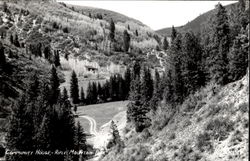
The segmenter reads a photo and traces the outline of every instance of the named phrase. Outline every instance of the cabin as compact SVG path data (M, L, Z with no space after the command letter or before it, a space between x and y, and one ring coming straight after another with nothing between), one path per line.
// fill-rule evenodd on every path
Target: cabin
M93 72L94 73L98 72L98 68L92 66L86 65L85 64L86 71Z

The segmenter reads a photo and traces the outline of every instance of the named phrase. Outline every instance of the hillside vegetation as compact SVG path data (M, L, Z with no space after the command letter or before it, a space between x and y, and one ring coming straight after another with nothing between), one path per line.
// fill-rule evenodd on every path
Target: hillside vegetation
M220 160L231 160L233 161L238 160L247 161L249 155L247 146L249 129L249 120L248 116L249 110L249 102L248 98L249 94L249 73L245 77L238 81L227 85L223 87L211 84L203 88L187 98L180 107L178 112L161 105L156 113L157 113L153 120L155 125L139 134L129 128L125 128L121 135L124 136L126 145L121 154L114 150L100 160L129 160L161 161L170 160L176 161L183 160L205 160L209 161Z
M249 24L249 8L246 7L245 1L239 1L236 5L233 12L220 4L217 5L206 28L202 30L201 34L196 34L191 31L183 33L179 32L176 28L172 27L171 36L171 44L167 51L170 60L165 72L160 76L157 70L156 70L153 78L147 65L135 62L132 68L132 79L130 89L129 103L127 109L127 124L123 131L112 130L112 138L108 144L104 153L100 160L149 161L164 161L168 160L185 161L190 160L194 161L203 160L210 161L243 160L247 160L249 155L247 146L248 146L249 119L247 115L249 111L249 81L248 60L249 40L248 36ZM228 17L231 12L232 17Z

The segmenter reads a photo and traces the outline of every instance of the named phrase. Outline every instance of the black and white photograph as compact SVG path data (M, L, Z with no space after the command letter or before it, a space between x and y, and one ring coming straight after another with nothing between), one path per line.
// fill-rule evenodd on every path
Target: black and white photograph
M249 20L249 0L214 1L141 0L5 0L0 0L0 161L249 161Z

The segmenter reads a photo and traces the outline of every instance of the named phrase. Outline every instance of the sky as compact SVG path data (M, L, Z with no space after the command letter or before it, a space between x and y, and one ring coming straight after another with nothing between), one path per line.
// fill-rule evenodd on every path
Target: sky
M60 0L57 2L62 2L71 4L75 5L95 7L99 8L106 9L120 13L132 18L136 19L140 21L154 30L162 29L162 28L174 26L179 26L184 25L188 22L194 19L201 14L205 12L215 8L215 5L219 3L219 2L223 5L231 4L237 1L95 1L97 0L91 1L85 1L77 0L79 1L69 0Z

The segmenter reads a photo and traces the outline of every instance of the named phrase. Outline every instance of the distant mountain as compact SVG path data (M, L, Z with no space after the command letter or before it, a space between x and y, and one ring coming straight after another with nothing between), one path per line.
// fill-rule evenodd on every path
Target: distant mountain
M179 33L184 33L188 31L194 31L192 32L197 33L201 31L203 25L206 25L208 19L215 13L215 9L213 9L198 16L198 17L184 25L184 26L175 27ZM171 31L172 27L168 27L156 31L156 33L161 34L159 35L170 37L171 33ZM232 8L236 6L236 3L234 3L226 6L227 10L231 10Z

